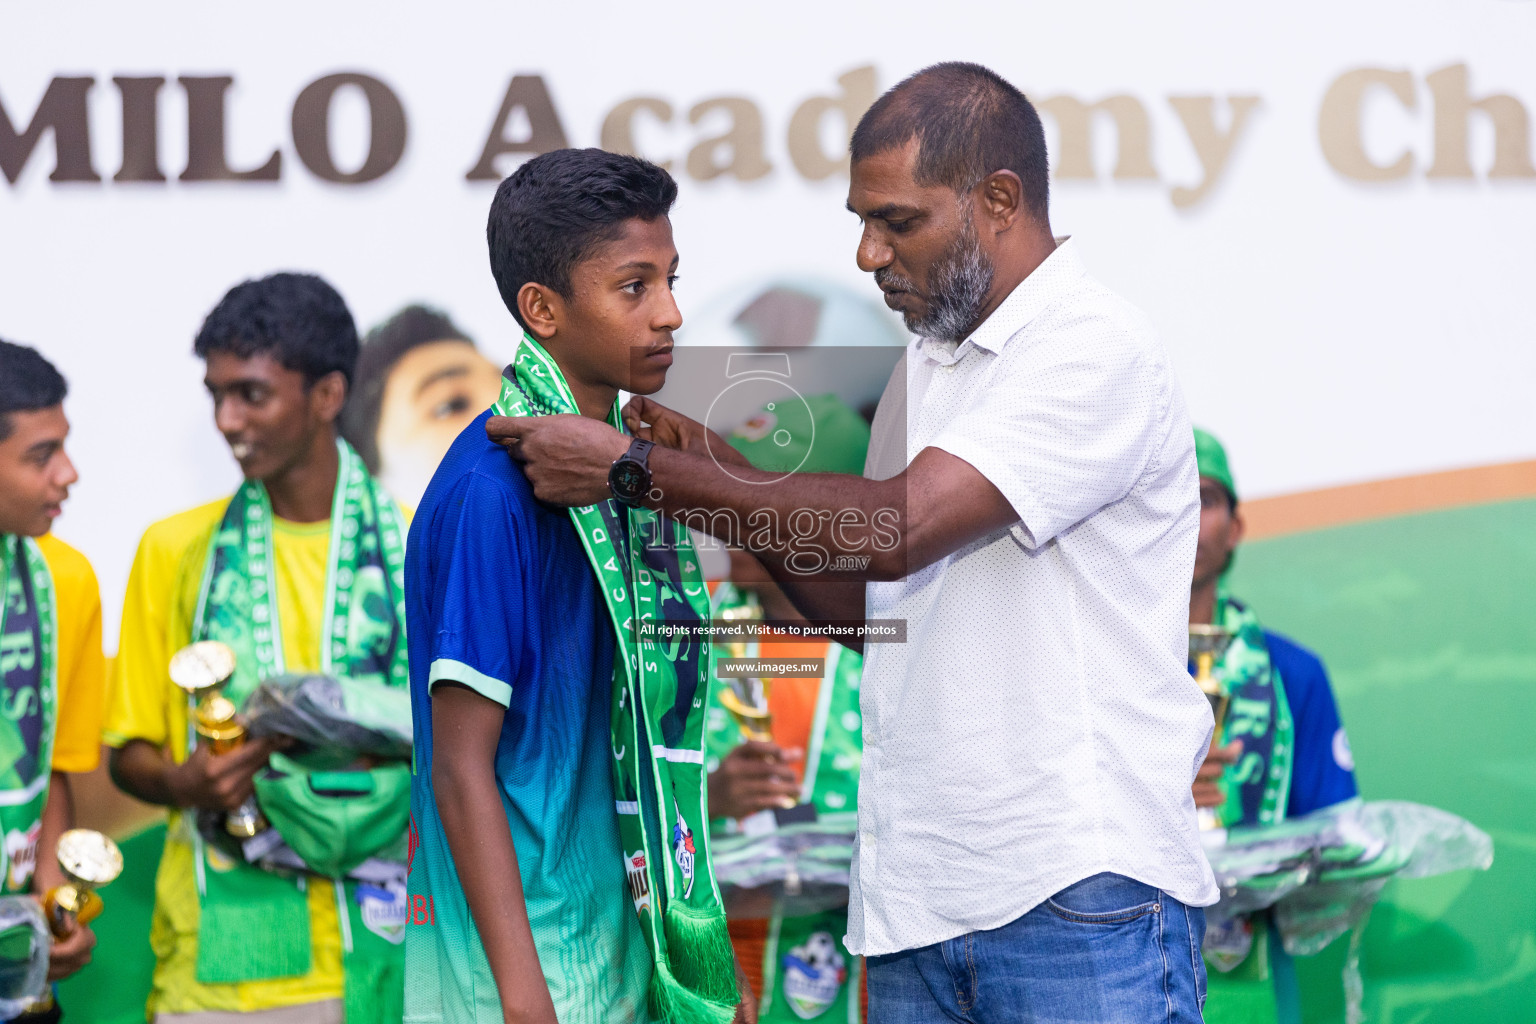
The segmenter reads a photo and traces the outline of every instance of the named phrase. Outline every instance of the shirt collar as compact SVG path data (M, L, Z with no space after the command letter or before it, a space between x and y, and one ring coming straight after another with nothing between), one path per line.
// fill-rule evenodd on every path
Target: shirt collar
M927 357L942 364L957 362L969 345L997 354L1007 342L1024 328L1068 287L1087 272L1070 235L1059 238L1053 252L1023 280L967 339L954 348L931 339L919 339L918 348Z

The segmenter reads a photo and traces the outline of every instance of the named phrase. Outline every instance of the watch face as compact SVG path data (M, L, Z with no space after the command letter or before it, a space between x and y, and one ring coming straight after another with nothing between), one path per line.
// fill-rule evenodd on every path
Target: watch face
M649 485L648 474L638 462L622 461L614 467L610 482L611 486L617 496L631 500L638 499L647 489Z

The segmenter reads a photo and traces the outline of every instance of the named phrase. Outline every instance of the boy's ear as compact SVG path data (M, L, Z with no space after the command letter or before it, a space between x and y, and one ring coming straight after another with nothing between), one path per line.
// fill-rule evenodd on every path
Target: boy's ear
M528 282L521 287L517 295L518 311L529 332L540 341L547 341L553 337L564 314L563 301L554 290L535 282Z
M348 390L345 376L339 371L332 371L317 380L310 388L311 401L322 422L331 423L337 419L345 402Z

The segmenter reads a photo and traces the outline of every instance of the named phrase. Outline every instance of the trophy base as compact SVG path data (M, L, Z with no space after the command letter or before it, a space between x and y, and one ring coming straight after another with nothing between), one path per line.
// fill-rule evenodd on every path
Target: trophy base
M269 825L255 805L254 796L238 809L228 814L225 821L225 829L228 834L240 839L249 839L267 830Z
M741 834L753 837L769 834L786 825L817 821L817 816L814 804L804 803L788 808L771 808L760 811L739 820L738 826Z
M15 1024L58 1024L63 1018L62 1009L55 999L50 988L41 998L27 1006L19 1016L9 1019Z
M250 821L231 818L226 821L226 830L231 836L242 839L252 838L268 828L267 823L261 819Z

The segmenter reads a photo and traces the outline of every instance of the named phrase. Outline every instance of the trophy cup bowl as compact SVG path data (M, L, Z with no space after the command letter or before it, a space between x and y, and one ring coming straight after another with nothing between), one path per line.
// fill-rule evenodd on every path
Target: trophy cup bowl
M744 738L751 741L772 742L771 716L768 706L766 683L758 677L729 677L722 680L727 684L719 692L719 701L733 717ZM753 596L743 605L722 609L719 617L728 622L761 621L763 614L762 605ZM724 642L723 646L729 658L740 659L748 657L749 643L744 639Z
M169 668L170 680L195 700L193 715L195 730L214 755L225 754L241 746L245 740L247 731L239 719L236 707L222 692L233 677L236 665L234 651L219 641L205 640L184 647L173 655ZM252 796L225 817L225 828L229 834L242 839L253 837L268 827Z
M1222 682L1213 673L1214 666L1231 642L1232 634L1222 627L1208 624L1190 624L1189 629L1189 656L1196 666L1194 680L1210 702L1215 722L1215 736L1219 738L1230 701L1230 696Z
M734 718L744 738L751 741L772 742L771 714L767 706L765 688L759 679L731 679L719 693L719 701ZM758 685L754 688L749 685L755 681ZM749 691L744 697L740 690Z
M43 901L45 916L55 937L62 939L73 933L78 924L87 924L98 915L103 907L102 900L95 890L108 884L119 876L123 868L122 854L114 842L98 831L87 829L71 829L61 834L57 847L58 864L68 880L64 885L49 890Z

